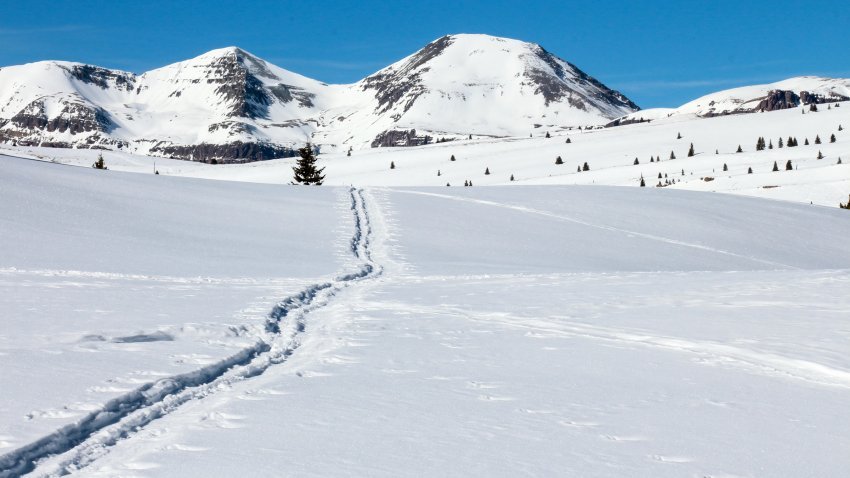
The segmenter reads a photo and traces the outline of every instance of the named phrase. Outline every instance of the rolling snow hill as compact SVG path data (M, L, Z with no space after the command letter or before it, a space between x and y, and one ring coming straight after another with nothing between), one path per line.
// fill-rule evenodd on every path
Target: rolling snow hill
M672 189L587 186L305 188L102 171L16 158L0 159L0 412L0 476L211 476L215 475L378 476L765 476L848 476L850 361L846 352L850 306L849 222L845 210ZM127 155L125 164L148 159ZM168 168L188 163L166 160Z
M14 145L106 149L197 161L238 162L292 156L294 148L312 140L326 151L419 144L445 137L525 135L542 124L548 128L602 124L638 108L634 103L538 45L483 35L448 35L434 41L420 51L352 85L328 85L280 68L236 47L228 47L139 75L78 63L51 61L0 68L0 141Z

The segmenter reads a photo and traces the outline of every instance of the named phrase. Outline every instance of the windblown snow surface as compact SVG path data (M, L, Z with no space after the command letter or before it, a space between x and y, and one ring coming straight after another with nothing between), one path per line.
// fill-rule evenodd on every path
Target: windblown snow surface
M566 476L724 477L847 476L850 472L850 321L850 215L837 208L664 188L594 186L310 188L122 173L1 157L0 176L0 475L165 476ZM107 160L114 165L146 167L148 158L115 155ZM163 170L184 164L161 162Z

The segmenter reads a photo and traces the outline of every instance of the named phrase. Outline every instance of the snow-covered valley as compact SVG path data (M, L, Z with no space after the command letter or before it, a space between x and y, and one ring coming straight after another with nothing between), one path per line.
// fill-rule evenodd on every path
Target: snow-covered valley
M836 142L806 147L801 140L834 131L847 107L803 114L796 110L714 118L669 119L597 131L530 138L461 141L411 148L386 148L319 157L333 187L282 186L291 179L292 160L279 160L239 165L209 165L105 151L108 172L89 168L96 151L8 147L2 152L39 160L0 156L0 369L0 476L77 474L85 476L270 476L470 476L842 476L849 473L850 381L850 294L850 219L832 203L850 193L845 167L826 163L850 152L840 131ZM801 147L752 152L756 137L800 137ZM686 177L672 186L654 189L656 174L688 167ZM700 181L721 161L729 163L729 176ZM800 169L772 173L767 166L789 159ZM794 202L683 190L703 188ZM502 186L511 167L521 185ZM574 173L578 161L591 163L590 171ZM469 178L476 187L444 187ZM642 172L649 188L635 185ZM699 154L686 157L691 141ZM809 158L819 148L827 158Z

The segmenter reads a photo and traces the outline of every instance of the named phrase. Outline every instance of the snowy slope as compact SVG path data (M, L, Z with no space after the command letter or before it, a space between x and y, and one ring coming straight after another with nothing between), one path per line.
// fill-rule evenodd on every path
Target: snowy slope
M772 111L797 107L801 105L819 104L850 100L850 79L837 79L806 76L791 78L773 83L741 87L717 92L701 97L676 108L655 108L632 113L618 119L620 123L638 120L649 120L682 115L692 115L702 117L709 117L723 115Z
M364 190L231 183L101 171L9 158L1 160L0 306L4 323L0 342L0 477L31 469L31 475L134 476L289 475L304 476L763 476L848 475L850 363L846 354L850 252L844 245L850 230L845 211L700 192L610 187L371 188ZM82 251L77 245L105 244Z
M538 45L499 37L463 34L443 36L415 53L349 87L353 95L365 96L358 104L329 112L329 132L317 134L318 141L360 147L365 145L384 146L419 144L429 135L432 139L477 136L524 136L540 127L554 128L603 124L609 119L638 109L636 105L621 94L606 87L573 65L556 57Z
M378 148L356 151L350 157L341 153L319 154L320 166L326 167L327 183L336 185L421 186L462 186L465 181L472 181L475 186L502 185L560 184L638 186L642 175L648 188L656 186L660 180L666 188L723 192L832 206L847 202L850 186L850 102L821 106L818 112L810 112L804 107L762 113L701 118L690 115L680 115L651 122L596 130L553 132L551 138L542 137L542 131L533 138L474 138L416 147ZM174 161L117 153L105 153L107 164L115 169L145 173L153 172L154 161L162 174L229 180L287 184L291 181L293 160L286 159L235 165L212 165ZM0 146L0 151L89 167L97 152L41 148L12 148ZM789 136L797 137L800 146L779 148L779 138L786 142ZM754 150L758 137L763 137L774 149ZM687 157L690 144L694 144L695 156ZM586 161L591 170L576 172ZM785 165L790 159L794 169L786 172ZM772 172L774 161L781 170ZM554 164L560 155L564 164ZM744 152L736 153L739 144Z
M293 149L311 140L327 151L384 145L415 144L429 135L466 136L470 134L489 136L523 135L543 125L554 128L607 123L610 119L638 109L631 101L535 44L483 35L451 35L436 40L418 52L352 85L328 85L282 69L236 47L213 50L198 57L138 75L78 63L46 62L0 68L0 141L9 144L128 150L135 153L208 162L212 160L236 162L293 156Z

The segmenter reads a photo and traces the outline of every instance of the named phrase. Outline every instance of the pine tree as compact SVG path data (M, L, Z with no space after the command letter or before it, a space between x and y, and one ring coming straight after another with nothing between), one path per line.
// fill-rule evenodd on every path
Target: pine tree
M793 170L793 166L791 160L789 159L786 163L786 164L785 168L787 172L788 171Z
M580 174L581 170L581 166L579 166L581 165L577 166L577 172L579 172Z
M96 160L92 165L92 168L102 170L106 170L108 169L106 165L105 164L102 154L99 154Z
M776 172L780 170L779 169L778 165L776 161L774 161L774 163L772 171Z
M816 135L815 142L813 143L818 144L822 144L819 135Z
M768 149L772 150L774 147L772 143L772 140L769 140Z
M841 131L843 131L843 126L840 124L839 124L838 129L839 133Z
M682 139L682 136L680 132L678 133L677 134L677 139Z
M560 156L558 156L555 161L556 166L557 165L560 165L565 164Z
M809 141L808 138L805 138L804 143L804 145L809 145Z
M724 163L723 166L723 170L724 172L728 171L728 167L726 163Z
M670 159L675 161L676 157L673 151L671 151L670 155Z
M490 175L490 172L488 166L486 169L485 167L485 171L484 174L486 175Z
M662 179L662 173L659 172L658 175L658 179Z
M441 172L438 168L437 175L438 177L441 176Z
M813 102L810 106L809 111L813 112L817 112L818 110L817 105L814 103Z
M841 165L839 164L842 164L842 161L840 157L839 156L837 163L837 164Z
M391 160L390 169L395 169L395 165L393 160L392 162Z
M582 165L582 170L584 171L588 171L590 170L589 166L587 162L584 162L583 167Z
M778 148L783 148L783 139L780 137L778 141Z
M748 174L753 174L753 172L752 167L749 167L748 170Z
M473 139L472 134L470 134L468 138L470 140L472 140Z
M831 134L830 139L830 143L834 143L836 142L836 138L834 134Z
M692 157L695 155L693 142L692 144L691 142L690 147L687 155L688 157Z
M451 155L450 160L451 161L456 161L456 159L454 155Z
M640 178L640 187L645 187L645 181L642 175Z
M564 143L569 144L571 143L571 139L568 137L566 140L567 141Z
M763 137L759 137L757 141L756 147L756 151L761 151L765 149L765 142Z
M515 179L513 174L511 174L510 179L510 181L514 181Z
M824 157L821 151L819 150L817 157L818 160L825 158Z
M636 157L634 160L633 165L639 165L640 163L639 164L639 159Z
M472 187L473 185L472 181L470 179L469 181L469 186Z
M545 134L545 138L551 138L550 133L547 131Z
M741 145L739 145L737 149L736 153L742 153L743 151Z
M681 175L684 176L685 176L685 173L683 168L681 171Z
M325 168L316 168L317 159L314 155L312 144L308 143L303 148L299 148L298 151L300 158L293 169L294 173L294 179L293 184L314 185L320 185L323 183L325 176L321 174Z
M450 183L448 181L446 184L447 187L450 187Z
M651 155L650 162L651 163L655 162L654 161L654 159Z
M468 187L469 185L468 181L466 179L464 182L464 187Z

